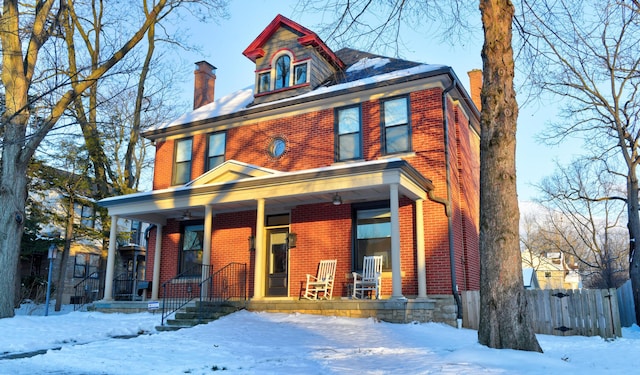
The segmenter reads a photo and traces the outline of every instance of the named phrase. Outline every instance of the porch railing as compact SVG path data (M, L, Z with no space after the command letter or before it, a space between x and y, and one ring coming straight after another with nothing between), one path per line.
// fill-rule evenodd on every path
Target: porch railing
M90 274L74 285L74 294L72 303L74 306L74 311L81 308L86 304L90 303L103 298L104 289L103 289L101 281L102 280L101 273L96 271Z
M203 308L203 302L214 302L219 303L231 300L246 300L247 296L247 279L246 264L242 263L231 263L214 273L212 273L213 267L204 265L197 267L203 271L201 273L202 277L194 276L194 270L190 270L173 278L162 284L163 294L162 321L162 326L167 317L192 301L199 301L198 308L198 321L204 313Z
M209 265L197 265L190 268L178 275L162 284L163 295L162 314L162 326L167 317L189 303L197 299L201 299L202 293L208 294L207 290L211 279L213 267Z

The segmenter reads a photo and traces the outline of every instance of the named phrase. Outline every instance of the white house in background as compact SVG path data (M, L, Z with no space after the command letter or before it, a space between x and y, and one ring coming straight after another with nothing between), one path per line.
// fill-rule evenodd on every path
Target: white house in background
M540 287L535 270L532 268L525 268L523 265L523 277L524 285L525 289L540 289Z
M535 254L529 251L524 251L522 257L523 277L526 268L535 270L537 280L541 289L578 289L582 288L582 279L578 271L578 266L576 262L570 262L565 254L561 252L548 252L540 254Z

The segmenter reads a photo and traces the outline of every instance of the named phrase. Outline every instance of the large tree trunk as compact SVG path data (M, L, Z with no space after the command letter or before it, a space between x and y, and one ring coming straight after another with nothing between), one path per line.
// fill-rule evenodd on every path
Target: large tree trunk
M640 325L640 251L638 251L637 241L640 235L640 218L638 196L638 181L634 164L629 168L627 186L627 194L628 200L627 204L628 220L628 228L630 241L629 266L629 276L631 281L636 317L636 323Z
M479 342L492 348L506 348L541 352L527 313L527 303L524 292L519 244L519 212L516 188L515 151L516 139L516 126L518 109L513 86L514 66L511 42L512 33L511 28L514 11L513 4L508 0L480 0L485 40L482 52L483 70L480 159L480 242L481 264L481 295L480 322L478 334Z

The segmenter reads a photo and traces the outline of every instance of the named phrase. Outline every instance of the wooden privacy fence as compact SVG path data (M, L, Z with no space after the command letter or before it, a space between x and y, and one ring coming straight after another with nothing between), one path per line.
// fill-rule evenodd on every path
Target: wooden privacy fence
M615 289L590 290L586 289L572 290L546 290L526 290L525 294L528 302L529 315L536 333L563 336L571 336L575 335L594 336L598 335L604 338L621 337L621 326ZM466 291L461 293L463 305L463 324L464 328L478 329L479 322L480 291Z

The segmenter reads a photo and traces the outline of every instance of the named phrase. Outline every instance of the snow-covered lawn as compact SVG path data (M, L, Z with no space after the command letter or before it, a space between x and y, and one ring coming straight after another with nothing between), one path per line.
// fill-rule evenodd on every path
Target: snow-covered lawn
M14 318L0 319L0 374L209 374L216 371L232 374L564 374L634 374L640 367L640 330L637 326L623 330L623 338L607 341L597 337L559 337L543 335L537 336L545 354L508 350L493 350L477 344L477 331L463 329L459 330L442 324L392 324L369 319L338 318L298 314L256 313L241 311L208 324L173 332L156 332L155 327L160 321L160 316L149 313L131 314L106 314L94 312L71 312L67 309L44 318L42 309L24 305ZM42 353L26 358L14 358L25 351Z

